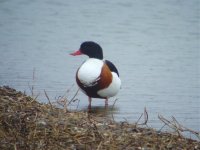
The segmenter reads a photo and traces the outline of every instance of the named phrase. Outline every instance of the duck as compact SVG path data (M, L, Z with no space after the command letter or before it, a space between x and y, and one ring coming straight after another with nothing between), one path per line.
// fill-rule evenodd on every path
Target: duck
M92 98L96 98L105 99L105 107L109 106L108 105L108 99L117 95L121 87L121 81L119 77L119 73L117 69L114 64L110 61L103 58L103 51L100 45L95 42L91 41L86 41L81 44L79 49L72 53L69 54L73 56L87 55L89 58L82 63L78 69L76 73L76 81L82 92L86 94L88 97L89 104L87 109L91 109L91 106Z

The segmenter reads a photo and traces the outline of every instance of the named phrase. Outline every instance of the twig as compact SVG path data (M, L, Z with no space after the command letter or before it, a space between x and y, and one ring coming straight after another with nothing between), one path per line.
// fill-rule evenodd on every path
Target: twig
M34 101L37 99L40 94L39 92L35 97L32 97Z
M102 143L102 141L101 141L97 148L97 150L100 150Z
M138 123L143 115L143 113L142 113L136 122L136 127L138 124Z
M144 111L144 117L145 121L144 119L144 125L148 126L147 125L148 119L148 114L145 106Z
M32 79L32 87L28 82L28 87L29 87L31 94L32 99L34 96L34 90L35 76L35 68L33 68Z
M144 113L142 113L138 120L137 119L136 125L144 125L149 126L147 125L148 119L148 113L146 109L146 106L144 109ZM144 114L144 122L139 124L140 123L138 123L141 118Z
M34 122L35 122L38 116L37 110L34 118Z
M33 98L34 92L34 88L35 76L35 68L33 68L32 80L33 82L31 89L32 95Z
M72 101L74 101L74 99L77 95L80 89L80 87L76 92L74 96L72 97L68 104L68 105L71 104Z
M53 107L49 98L45 90L44 91L45 95L51 107L51 110L53 110Z
M179 136L182 136L180 132L189 132L193 134L199 139L200 139L200 132L195 131L190 129L186 127L185 127L178 122L175 117L172 116L172 121L170 121L165 118L161 115L158 115L158 118L166 125L172 129L173 129L177 132Z

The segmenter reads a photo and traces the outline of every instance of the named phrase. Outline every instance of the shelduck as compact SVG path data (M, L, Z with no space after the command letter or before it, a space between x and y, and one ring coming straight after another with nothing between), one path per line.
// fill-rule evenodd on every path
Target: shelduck
M105 106L108 106L108 98L115 96L118 92L121 86L121 81L119 77L119 73L117 69L113 63L107 60L103 60L103 53L102 49L100 45L92 41L86 41L81 44L80 49L72 53L71 54L71 55L76 56L84 54L85 55L90 56L88 57L90 58L83 62L83 63L78 69L76 73L76 81L81 90L88 96L89 103L88 107L89 109L91 108L91 104L92 98L98 98L105 99Z

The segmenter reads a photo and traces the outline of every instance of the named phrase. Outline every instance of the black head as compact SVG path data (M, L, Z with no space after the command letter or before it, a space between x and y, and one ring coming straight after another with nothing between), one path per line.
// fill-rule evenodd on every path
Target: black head
M85 41L87 42L83 42L80 47L81 54L82 53L89 56L89 58L92 58L103 59L103 52L101 47L97 43L90 41Z

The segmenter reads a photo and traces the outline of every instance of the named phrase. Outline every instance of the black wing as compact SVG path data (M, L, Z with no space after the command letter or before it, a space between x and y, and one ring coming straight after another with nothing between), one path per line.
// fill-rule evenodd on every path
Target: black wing
M117 73L118 77L119 75L118 70L117 69L113 63L107 60L105 60L105 62L111 71Z

